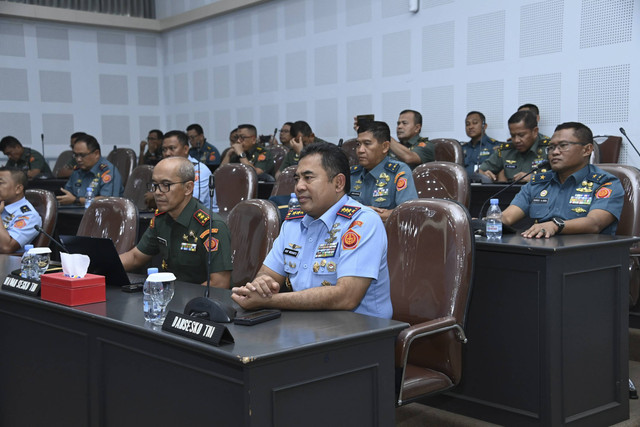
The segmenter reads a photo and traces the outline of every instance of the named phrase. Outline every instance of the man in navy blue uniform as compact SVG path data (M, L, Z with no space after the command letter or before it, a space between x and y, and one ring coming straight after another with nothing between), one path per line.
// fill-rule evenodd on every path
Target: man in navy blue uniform
M589 163L589 159L593 149L593 136L591 130L582 123L568 122L557 126L553 135L546 149L551 167L551 172L543 169L535 174L529 183L525 185L503 213L503 224L512 225L527 216L535 220L535 224L521 234L528 238L548 238L557 234L573 234L590 233L615 234L624 199L624 190L616 177Z
M390 129L386 123L378 121L369 121L358 128L358 145L356 151L358 157L359 165L351 167L351 190L349 195L364 205L372 207L381 217L384 222L394 208L405 201L418 198L410 167L405 163L392 159L388 156L390 148Z
M299 200L301 209L290 209L281 231L256 278L245 286L234 288L232 298L244 309L254 309L263 307L298 310L347 310L383 318L390 318L392 314L389 277L387 262L387 239L383 224L377 213L352 199L347 194L350 184L348 159L341 149L333 144L311 144L303 149L296 173L296 194Z
M491 154L495 151L500 144L500 142L486 135L487 124L484 114L478 111L472 111L467 114L465 121L465 128L467 136L471 138L470 141L461 143L464 155L464 165L467 172L470 177L478 176L477 171L479 165L489 158Z

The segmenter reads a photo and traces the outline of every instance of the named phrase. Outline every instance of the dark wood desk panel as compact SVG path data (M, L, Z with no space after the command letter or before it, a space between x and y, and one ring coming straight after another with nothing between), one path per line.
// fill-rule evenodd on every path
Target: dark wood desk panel
M388 426L394 424L394 344L396 335L406 324L345 312L284 312L280 319L251 327L227 325L236 340L234 344L213 347L162 331L144 321L142 314L142 294L125 294L118 289L108 288L106 302L72 308L0 290L0 378L4 379L0 392L0 425L51 425L54 420L58 425L121 426L160 425L276 426L299 425L336 425ZM179 312L191 297L202 295L202 288L197 285L179 284L169 308ZM214 297L230 301L229 292L213 289ZM0 257L0 267L11 268L6 257Z
M472 295L467 320L466 330L469 341L464 348L462 383L444 397L430 400L428 404L505 425L584 426L610 425L628 418L628 248L635 239L600 235L558 236L551 239L525 239L517 235L503 236L502 242L491 242L482 237L476 239L476 260Z

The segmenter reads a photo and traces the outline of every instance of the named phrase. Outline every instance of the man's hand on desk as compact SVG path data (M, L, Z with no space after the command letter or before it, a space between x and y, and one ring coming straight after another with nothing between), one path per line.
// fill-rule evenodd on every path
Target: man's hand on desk
M516 174L515 174L513 178L513 181L516 181L524 176L527 175L521 182L529 182L531 178L531 175L528 175L527 174L527 172L520 172Z
M557 233L559 227L552 221L547 221L542 223L537 223L533 225L528 229L521 233L522 236L526 238L549 238Z
M478 170L479 173L488 177L494 182L497 180L497 176L492 172L488 170L486 171L479 169Z
M62 205L69 205L74 203L76 199L76 195L75 197L70 191L63 189L65 188L61 188L61 191L65 194L60 196L56 196L57 201Z
M279 293L280 285L274 278L264 274L257 277L251 282L246 284L245 286L233 288L231 298L244 309L254 309L264 307L273 294Z

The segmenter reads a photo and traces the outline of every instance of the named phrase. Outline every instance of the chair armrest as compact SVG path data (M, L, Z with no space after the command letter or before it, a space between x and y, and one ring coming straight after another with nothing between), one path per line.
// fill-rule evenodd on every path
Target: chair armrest
M411 345L415 339L430 335L447 332L452 329L456 329L456 336L461 342L466 343L467 341L464 331L456 322L455 318L450 316L435 319L425 322L413 325L401 331L396 339L395 354L396 366L404 368L405 367Z

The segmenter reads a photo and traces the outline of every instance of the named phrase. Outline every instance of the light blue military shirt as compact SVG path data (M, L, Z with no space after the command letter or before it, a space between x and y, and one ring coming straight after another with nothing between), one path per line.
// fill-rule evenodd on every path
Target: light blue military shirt
M589 164L566 179L564 183L560 182L555 172L543 170L535 173L530 182L524 185L511 204L519 207L531 218L539 222L550 221L554 216L567 220L584 217L593 209L600 209L610 212L616 219L613 223L603 229L600 234L615 234L623 205L625 193L619 180L614 176L593 165Z
M497 148L501 143L498 141L483 134L481 140L474 146L471 141L463 143L462 147L464 155L464 165L467 172L470 175L476 172L476 168L486 160Z
M391 209L408 200L417 199L418 197L410 167L403 162L392 160L387 156L377 165L369 171L359 165L351 167L351 187L350 196L364 205L377 207L387 209Z
M1 215L3 225L11 237L19 243L21 248L26 244L31 242L38 234L35 226L41 226L42 222L41 218L34 207L24 197L13 203L6 205Z
M372 280L361 302L354 311L358 313L384 318L391 318L392 310L390 295L390 282L387 264L387 239L384 225L377 213L345 195L319 218L315 220L300 210L289 212L283 224L279 235L264 262L267 267L286 278L285 285L295 291L321 286L335 286L339 278L349 276L366 277Z
M188 160L194 165L195 177L193 196L208 208L209 208L210 197L209 186L209 177L211 176L211 172L205 164L196 160L189 155ZM213 212L219 212L215 190L214 191L212 209Z
M101 156L97 163L91 169L87 171L77 168L73 171L64 188L77 197L85 197L87 187L92 186L94 189L94 196L112 196L121 197L124 191L121 176L117 168L106 159Z

